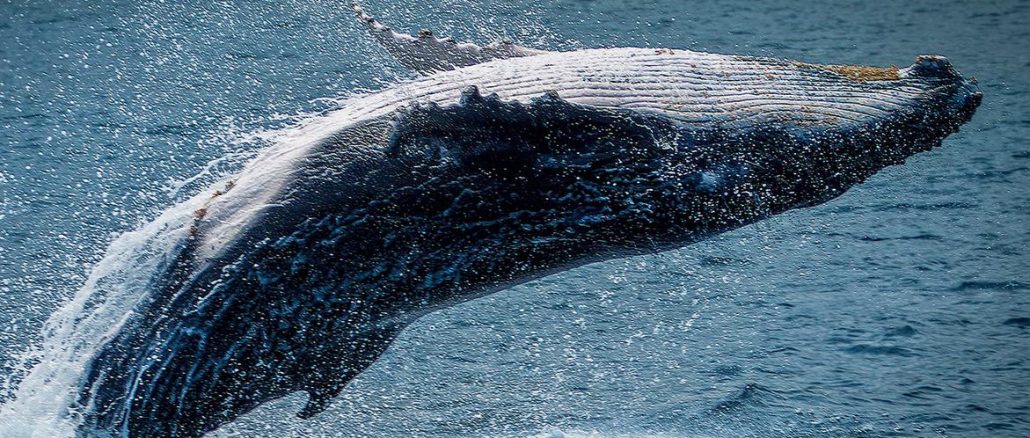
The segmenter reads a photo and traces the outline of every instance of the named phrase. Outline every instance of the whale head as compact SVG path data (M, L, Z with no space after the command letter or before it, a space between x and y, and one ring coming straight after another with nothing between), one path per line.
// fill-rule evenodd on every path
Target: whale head
M459 218L460 227L476 228L472 224L511 230L499 247L521 247L543 258L574 259L564 247L602 259L617 254L637 253L676 247L795 208L813 206L832 199L887 166L900 164L914 154L931 149L971 118L983 97L974 80L963 79L943 56L920 56L912 66L904 69L817 65L749 58L749 64L722 77L725 68L693 71L714 76L713 83L725 84L721 94L698 98L695 90L652 97L650 108L632 110L618 103L607 109L577 102L591 102L590 96L567 99L553 92L524 104L480 95L477 89L467 90L457 105L421 105L401 113L392 135L393 153L424 179L435 180L433 195L443 199L425 205L446 207L446 217ZM449 180L452 193L442 194L435 186ZM623 96L625 101L641 101L647 93Z

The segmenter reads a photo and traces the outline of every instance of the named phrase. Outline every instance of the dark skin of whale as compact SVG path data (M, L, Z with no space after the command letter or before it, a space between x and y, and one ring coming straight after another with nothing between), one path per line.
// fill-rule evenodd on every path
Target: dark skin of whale
M87 437L124 432L133 437L198 437L266 402L300 390L310 393L309 403L298 415L304 419L319 413L355 376L374 362L404 326L431 311L590 262L681 247L795 208L814 206L835 198L883 168L934 147L972 116L981 97L952 72L927 71L941 86L919 106L869 127L688 127L659 115L570 104L549 93L528 104L505 102L470 88L456 106L417 105L401 111L390 120L376 120L343 129L325 140L301 165L298 176L280 193L281 205L266 212L214 260L197 261L194 253L203 240L205 223L199 220L193 238L184 243L153 294L93 358L80 394L85 413L79 436Z

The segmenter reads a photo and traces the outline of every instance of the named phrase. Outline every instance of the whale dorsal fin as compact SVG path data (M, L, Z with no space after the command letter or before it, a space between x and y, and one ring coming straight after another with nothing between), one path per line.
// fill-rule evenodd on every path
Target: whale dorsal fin
M530 56L547 52L516 45L510 42L502 42L481 46L470 43L460 43L449 37L440 38L435 36L429 30L422 30L415 36L396 32L368 15L355 1L352 6L360 21L364 24L374 38L383 46L402 64L424 74L477 64L495 59Z

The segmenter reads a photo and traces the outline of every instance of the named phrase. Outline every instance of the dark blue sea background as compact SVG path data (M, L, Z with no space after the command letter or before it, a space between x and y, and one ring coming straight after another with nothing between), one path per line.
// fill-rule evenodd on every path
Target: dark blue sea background
M974 119L941 147L887 170L829 204L780 216L680 250L588 265L432 314L410 327L378 362L357 378L325 412L306 422L293 417L305 399L299 395L266 405L212 435L220 437L660 437L929 436L1030 437L1030 1L698 1L664 0L531 1L449 0L430 2L369 0L365 8L400 30L432 29L438 34L484 43L504 38L542 49L644 46L781 57L826 64L910 65L917 54L942 53L966 76L976 76L986 97ZM93 1L0 0L0 377L6 378L0 401L11 398L25 351L39 343L43 321L80 288L115 236L138 228L172 205L238 169L265 144L249 138L333 108L342 97L413 77L360 29L345 1Z

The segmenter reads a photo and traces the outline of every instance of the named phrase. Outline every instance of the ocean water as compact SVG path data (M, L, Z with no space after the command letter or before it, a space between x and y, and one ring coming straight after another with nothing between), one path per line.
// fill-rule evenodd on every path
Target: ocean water
M523 2L477 1L405 2L368 1L365 8L401 30L426 29L481 43L502 38L545 49L650 46L793 58L811 62L908 66L917 53L945 54L964 75L976 77L986 97L974 120L935 150L888 169L830 204L777 217L681 250L589 265L437 312L413 325L323 413L305 422L294 417L305 398L291 397L268 404L211 435L222 437L445 437L1030 436L1030 23L1030 2L778 2L585 1ZM343 97L411 76L358 28L345 1L222 2L32 1L0 0L0 378L0 403L9 402L45 343L40 334L48 317L87 286L104 257L128 246L119 263L132 268L136 232L168 208L231 173L266 145L265 134L333 108ZM0 424L0 437L12 432L11 425Z

